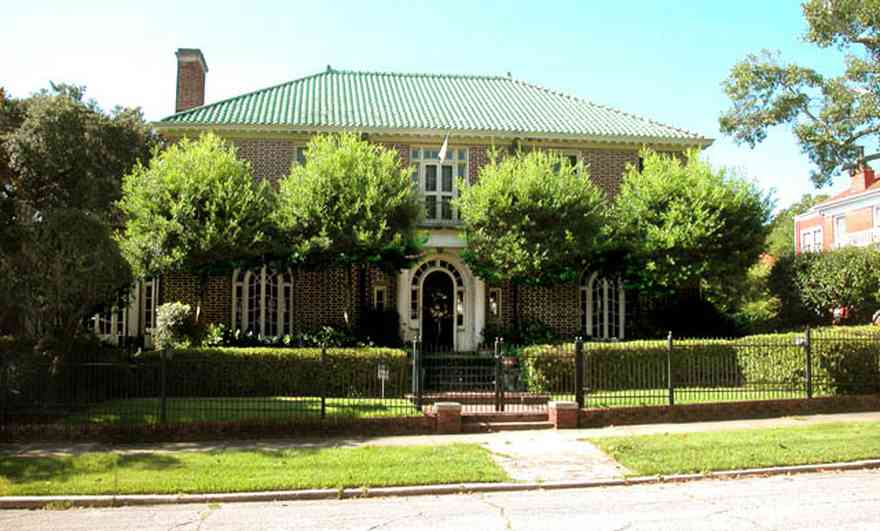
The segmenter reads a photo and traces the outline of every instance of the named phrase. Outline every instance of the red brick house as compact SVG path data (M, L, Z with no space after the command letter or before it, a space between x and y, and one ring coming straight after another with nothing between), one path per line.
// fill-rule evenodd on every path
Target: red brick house
M865 246L880 242L880 183L871 167L864 165L851 172L851 180L849 188L814 206L806 212L795 217L795 245L796 253L809 252L818 252L846 246Z
M456 177L475 180L491 146L506 150L518 145L558 151L588 167L590 177L612 197L628 164L639 165L638 152L644 145L668 153L709 146L711 139L505 76L484 76L345 71L329 68L313 75L213 103L204 104L207 64L200 50L179 49L175 114L153 124L170 140L213 130L237 147L239 156L251 162L256 177L274 181L286 175L291 165L304 161L306 143L314 133L354 131L399 153L402 165L412 166L414 182L425 199L428 240L425 256L413 267L390 276L374 270L366 280L374 305L398 310L402 337L435 341L457 350L476 349L486 324L509 324L513 315L509 288L487 284L473 274L459 256L465 244L459 233L460 220L450 201L457 193ZM345 321L346 277L344 270L295 275L262 270L240 272L210 281L208 306L203 309L209 319L270 336ZM577 284L549 289L522 288L519 295L520 316L545 322L564 334L623 339L626 334L627 298L619 282L585 271ZM176 273L139 287L132 307L105 317L102 332L148 334L157 302L195 299L196 279ZM447 335L429 338L425 301L439 291L452 303ZM447 132L449 136L448 157L441 162L437 153Z

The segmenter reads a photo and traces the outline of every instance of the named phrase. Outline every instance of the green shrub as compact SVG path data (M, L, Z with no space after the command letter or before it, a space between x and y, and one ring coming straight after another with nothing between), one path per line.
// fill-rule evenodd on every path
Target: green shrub
M673 378L676 388L697 387L741 387L747 385L781 389L798 388L805 383L805 350L795 342L800 333L755 335L731 340L675 340L672 358ZM880 327L865 326L814 330L812 346L812 367L814 391L818 394L855 394L880 392ZM614 343L585 343L586 388L598 390L659 389L667 387L667 341L633 341ZM541 345L524 348L523 374L532 392L551 392L572 381L575 368L574 344Z
M233 397L238 396L320 396L322 392L329 397L378 396L380 387L377 375L379 363L383 363L391 375L384 388L387 396L400 396L411 390L411 369L406 353L400 350L381 348L328 348L322 367L320 348L201 348L179 350L168 364L167 387L169 396Z

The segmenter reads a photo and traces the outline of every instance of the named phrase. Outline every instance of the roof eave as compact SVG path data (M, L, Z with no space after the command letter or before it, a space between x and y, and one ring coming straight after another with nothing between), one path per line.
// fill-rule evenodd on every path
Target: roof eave
M518 139L526 140L531 138L545 140L574 141L620 144L663 144L704 149L708 147L715 141L711 138L699 137L682 138L673 137L622 135L587 135L563 133L551 133L536 131L461 130L400 128L351 127L261 124L255 125L239 124L182 123L160 121L150 123L158 131L168 133L213 130L211 131L244 132L304 133L309 134L319 133L350 132L403 136L407 135L433 137L442 137L447 134L471 137Z

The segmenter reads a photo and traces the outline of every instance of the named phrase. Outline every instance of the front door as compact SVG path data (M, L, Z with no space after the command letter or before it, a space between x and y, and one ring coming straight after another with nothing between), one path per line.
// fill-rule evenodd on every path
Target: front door
M423 348L428 351L439 352L448 352L454 350L454 286L451 278L445 271L435 271L428 274L424 281L422 291L422 320L421 325Z

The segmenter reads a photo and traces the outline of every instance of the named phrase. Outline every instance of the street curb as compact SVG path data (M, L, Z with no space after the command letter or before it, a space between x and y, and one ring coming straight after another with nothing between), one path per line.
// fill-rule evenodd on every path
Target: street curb
M530 482L516 483L475 483L397 487L330 489L316 489L243 493L187 494L173 495L121 495L69 496L18 496L0 497L0 509L41 509L51 505L60 508L82 507L86 508L146 505L289 501L415 496L549 490L608 487L683 482L711 479L730 479L750 477L870 469L880 469L880 459L851 462L749 469L717 472L660 476L645 476L621 479L585 481Z

